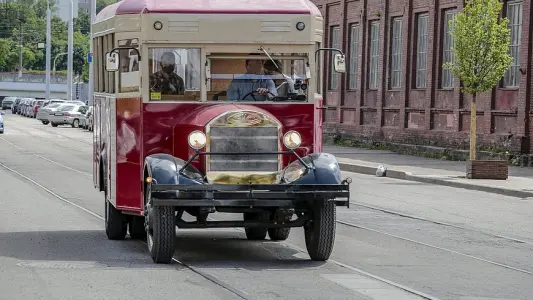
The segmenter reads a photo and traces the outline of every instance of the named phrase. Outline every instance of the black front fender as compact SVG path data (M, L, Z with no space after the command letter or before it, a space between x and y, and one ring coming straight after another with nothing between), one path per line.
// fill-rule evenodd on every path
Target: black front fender
M314 153L301 158L312 169L308 169L298 160L293 162L283 170L281 178L284 182L294 184L342 184L341 171L337 160L334 155L327 153Z
M172 184L176 185L183 184L202 184L204 176L202 175L200 171L190 164L180 175L179 171L186 163L185 161L168 154L153 154L145 157L144 167L144 171L147 176L152 178L152 184ZM175 197L178 197L177 191Z

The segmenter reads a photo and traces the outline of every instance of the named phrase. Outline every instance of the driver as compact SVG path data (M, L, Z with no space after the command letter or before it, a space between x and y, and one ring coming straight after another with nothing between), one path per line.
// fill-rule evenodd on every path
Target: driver
M263 75L263 60L251 59L253 60L246 60L246 73L243 75L232 80L227 91L227 99L237 101L247 100L248 101L264 101L277 96L277 93L275 85L272 79L270 79ZM259 55L256 52L249 55ZM243 99L244 95L247 97Z
M161 70L150 75L149 79L150 83L150 90L156 92L160 92L167 95L174 94L180 95L184 94L184 87L185 85L183 80L178 74L174 73L176 60L173 52L164 52L161 57L160 64Z

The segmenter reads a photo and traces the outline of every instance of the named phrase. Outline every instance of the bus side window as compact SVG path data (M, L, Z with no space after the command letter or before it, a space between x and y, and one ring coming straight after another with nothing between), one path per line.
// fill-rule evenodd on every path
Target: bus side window
M151 101L163 100L200 101L200 95L201 79L200 75L201 69L201 60L200 49L194 48L153 48L149 50L149 88Z
M139 65L138 56L136 51L132 49L121 49L119 53L120 53L120 64L119 89L119 93L139 92L140 88Z

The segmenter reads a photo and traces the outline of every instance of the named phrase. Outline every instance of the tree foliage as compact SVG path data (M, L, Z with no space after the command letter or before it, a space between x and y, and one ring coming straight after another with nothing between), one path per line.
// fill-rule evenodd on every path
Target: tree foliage
M450 22L451 34L453 38L453 50L455 58L453 62L445 64L445 67L450 69L453 75L459 78L462 84L461 91L474 95L492 90L498 83L509 68L513 60L509 54L510 30L507 26L509 19L500 17L503 3L498 0L471 0L466 3L464 10L456 16L455 20Z
M44 71L46 66L45 57L45 49L39 49L37 44L46 42L46 18L47 0L19 0L17 1L4 1L0 3L0 72L17 72L19 67L19 57L21 38L23 46L23 72ZM73 39L74 43L73 68L75 75L80 75L84 81L88 81L88 67L87 58L89 47L90 18L88 14L80 10L73 24L74 30ZM52 19L51 65L58 54L67 52L68 29L67 24L54 15ZM67 55L57 57L56 67L58 71L67 69ZM116 0L97 0L97 13L106 6L116 2ZM52 13L56 10L54 6L54 1L50 1Z

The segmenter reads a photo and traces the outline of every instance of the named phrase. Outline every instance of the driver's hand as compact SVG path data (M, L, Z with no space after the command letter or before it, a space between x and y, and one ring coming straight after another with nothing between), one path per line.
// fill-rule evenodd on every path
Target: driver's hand
M269 94L267 93L269 92L268 89L264 88L259 88L256 90L256 94L264 96Z

